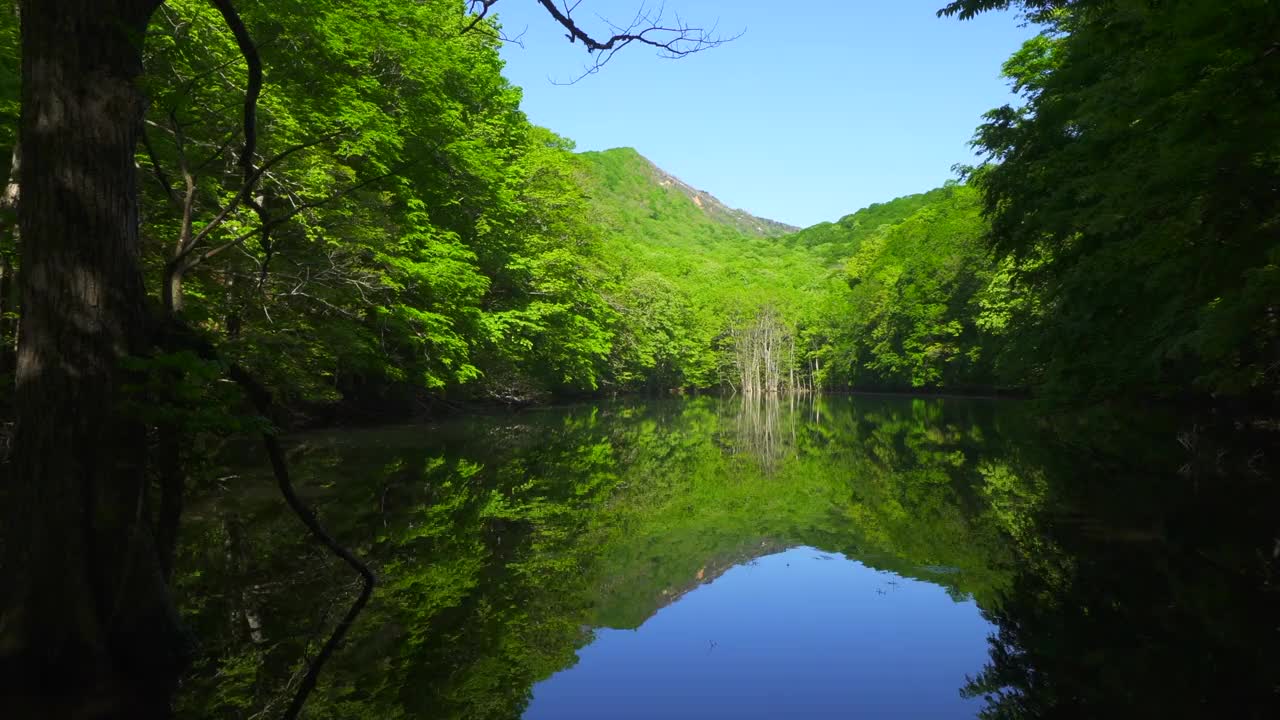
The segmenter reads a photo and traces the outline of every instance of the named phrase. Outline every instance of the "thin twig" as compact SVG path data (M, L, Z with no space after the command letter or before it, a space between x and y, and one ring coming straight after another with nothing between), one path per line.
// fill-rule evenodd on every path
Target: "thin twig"
M704 28L690 26L677 14L674 23L664 25L663 18L666 6L659 4L655 10L642 4L631 22L626 28L606 21L613 34L602 40L594 38L581 27L572 16L580 2L558 7L554 0L536 0L567 32L566 36L570 43L580 42L593 56L593 60L579 77L567 84L571 84L599 71L621 49L635 43L649 46L656 49L661 57L672 59L680 58L714 48L741 37L745 31L729 37L719 35L715 26Z

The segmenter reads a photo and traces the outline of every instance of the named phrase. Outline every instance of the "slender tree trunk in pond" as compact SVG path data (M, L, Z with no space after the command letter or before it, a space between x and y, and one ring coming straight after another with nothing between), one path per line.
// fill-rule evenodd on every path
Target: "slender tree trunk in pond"
M138 207L134 157L145 102L137 88L145 26L160 0L22 0L21 201L19 211L22 314L16 373L17 424L13 463L3 486L3 582L0 588L0 703L7 717L90 718L167 717L184 646L162 573L160 556L147 518L145 428L122 412L123 358L147 350L147 325L139 260Z
M21 145L15 142L6 185L0 200L0 213L6 220L0 227L4 235L0 237L0 377L7 377L13 370L16 349L13 343L16 338L16 325L9 318L18 311L17 283L13 255L17 249L18 234L16 223L16 215L19 190L17 173L21 165Z
M260 586L243 584L246 571L246 553L244 544L242 519L236 511L228 511L223 522L226 539L224 546L228 577L232 579L234 589L230 592L230 622L232 633L238 643L247 639L259 645L265 641L260 614L257 609L254 597Z
M14 270L6 248L0 248L0 378L6 378L11 373L13 366L13 348L10 343L11 331L6 315L16 311L12 299L11 290L14 285ZM0 391L1 396L5 391Z

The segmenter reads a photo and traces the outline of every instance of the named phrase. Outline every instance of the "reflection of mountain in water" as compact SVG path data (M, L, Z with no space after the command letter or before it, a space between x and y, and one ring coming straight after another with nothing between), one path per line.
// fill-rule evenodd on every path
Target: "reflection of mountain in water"
M642 603L636 617L598 615L595 619L602 626L618 629L632 629L640 627L645 621L659 610L678 601L691 591L713 582L726 572L736 567L750 562L757 558L784 550L788 547L775 541L763 540L759 542L751 541L735 552L730 552L707 559L698 570L681 585L661 588L653 599L653 605L651 609ZM598 588L602 595L607 595L611 589L607 582Z
M957 684L983 667L990 627L972 601L956 603L937 585L908 580L863 566L840 555L802 546L751 560L728 571L713 583L661 610L636 630L598 630L591 645L578 651L579 663L535 685L525 720L648 720L652 718L733 718L737 719L881 717L885 715L953 719L974 718L983 702L964 698L956 690Z
M703 399L538 411L503 418L475 418L431 428L410 427L307 436L296 452L297 471L329 526L373 561L383 582L346 649L334 660L310 711L317 717L518 717L534 682L572 664L591 627L632 628L688 591L751 558L801 543L847 555L869 566L942 585L956 598L973 596L1003 629L992 667L969 691L992 694L992 712L1031 699L1054 708L1072 699L1074 683L1091 683L1093 702L1119 701L1105 695L1109 687L1145 688L1144 663L1131 654L1123 667L1085 664L1053 654L1049 631L1070 611L1075 645L1162 639L1163 667L1201 652L1215 659L1199 683L1184 683L1209 697L1227 658L1251 648L1251 669L1232 680L1241 693L1277 665L1257 644L1275 627L1247 608L1280 607L1259 590L1259 543L1280 536L1260 489L1226 470L1210 484L1183 473L1175 424L1134 438L1134 425L1063 422L1044 430L1071 438L1071 449L1047 440L1040 420L1018 404L861 398L751 403ZM193 516L182 566L205 569L180 583L188 619L208 645L208 660L183 689L184 710L193 715L240 717L246 708L264 709L282 690L309 642L316 643L350 594L349 578L314 549L250 473L242 485L213 492ZM1175 620L1183 627L1206 629L1185 648L1159 630ZM1076 543L1059 517L1091 517L1091 540ZM1043 668L1052 683L1018 684ZM1141 589L1115 573L1151 583ZM1187 698L1169 690L1168 705ZM1230 514L1231 532L1218 532ZM1035 695L1051 685L1054 697Z

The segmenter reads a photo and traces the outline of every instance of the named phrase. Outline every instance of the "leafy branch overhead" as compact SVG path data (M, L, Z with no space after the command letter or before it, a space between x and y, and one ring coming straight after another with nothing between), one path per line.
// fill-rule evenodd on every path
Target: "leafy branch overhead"
M969 20L985 12L1003 10L1007 10L1013 7L1020 7L1028 12L1030 19L1038 22L1047 20L1055 10L1069 7L1096 4L1098 0L954 0L936 13L940 17L956 17L962 20Z

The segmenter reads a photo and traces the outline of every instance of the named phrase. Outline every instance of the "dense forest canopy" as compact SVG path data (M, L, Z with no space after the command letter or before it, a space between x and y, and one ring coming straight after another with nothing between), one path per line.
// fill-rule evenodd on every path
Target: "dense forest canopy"
M1003 68L1020 100L986 114L973 141L983 159L945 187L872 206L802 231L734 210L668 176L631 149L575 154L572 141L533 124L520 109L521 93L503 78L496 1L169 0L25 0L0 12L0 157L12 158L0 215L0 408L17 419L4 487L6 572L19 579L0 596L0 665L27 670L90 656L85 678L116 661L155 681L163 705L190 650L168 598L184 492L220 437L256 430L273 446L275 429L339 420L399 418L476 401L524 403L557 396L722 389L754 396L842 389L1027 391L1060 400L1211 397L1275 404L1280 386L1280 50L1280 7L1268 2L1074 0L959 0L939 12L964 19L994 8L1020 7L1040 31ZM656 23L593 37L554 1L539 2L599 64L629 44L680 56L721 42L694 27Z
M1275 90L1280 74L1275 38L1280 12L1274 3L1227 4L1194 0L1176 3L1054 2L1032 14L1045 28L1006 63L1005 70L1025 104L992 110L974 140L989 161L967 174L983 195L985 215L991 220L990 245L1009 261L1013 286L1038 301L1035 309L1015 316L1012 338L1026 363L1021 382L1076 395L1206 393L1275 396L1280 349L1277 223L1280 219L1280 150L1274 130L1280 118Z
M444 1L392 8L295 2L267 9L249 1L238 8L256 38L267 79L258 105L261 214L235 199L241 178L237 141L245 69L236 40L210 3L177 1L162 5L148 28L143 83L150 100L137 162L143 199L143 257L156 301L172 304L301 412L344 402L355 413L407 412L406 398L530 400L556 393L730 387L740 377L733 338L766 316L780 318L796 388L1032 388L1054 393L1239 394L1276 385L1274 147L1268 139L1270 97L1257 96L1277 72L1266 29L1275 23L1269 4L1229 13L1206 1L1164 10L1093 2L1027 3L1026 10L1043 31L1006 63L1005 72L1025 102L991 111L974 141L991 162L964 171L968 183L878 205L789 235L785 225L709 207L632 150L574 155L571 142L527 121L497 55L501 27L486 16L473 29L464 3ZM15 236L4 234L4 358L0 370L11 370L16 329ZM5 155L14 150L17 76L4 81ZM16 68L17 17L5 14L1 48ZM963 17L1007 3L965 2L942 10ZM1187 28L1212 28L1183 41Z

